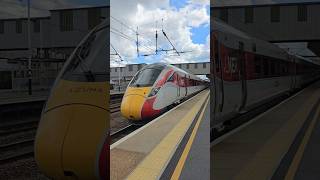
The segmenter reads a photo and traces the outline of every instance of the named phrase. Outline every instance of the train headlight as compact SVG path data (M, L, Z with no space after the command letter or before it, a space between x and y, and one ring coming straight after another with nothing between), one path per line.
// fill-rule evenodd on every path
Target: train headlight
M153 88L150 93L148 97L151 97L156 95L160 89L162 87L155 87L157 88Z

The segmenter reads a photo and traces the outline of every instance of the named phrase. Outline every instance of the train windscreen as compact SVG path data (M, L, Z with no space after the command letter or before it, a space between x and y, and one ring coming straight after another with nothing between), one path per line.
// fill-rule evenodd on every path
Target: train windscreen
M107 25L103 25L98 27L88 35L86 39L81 43L69 59L69 63L68 61L66 67L63 71L62 78L63 79L74 81L87 82L96 82L96 81L100 82L108 80L107 63L108 60L106 55L107 51L107 37L108 31Z
M154 84L162 70L163 69L146 68L137 73L138 74L134 77L129 86L134 87L145 87L152 86Z

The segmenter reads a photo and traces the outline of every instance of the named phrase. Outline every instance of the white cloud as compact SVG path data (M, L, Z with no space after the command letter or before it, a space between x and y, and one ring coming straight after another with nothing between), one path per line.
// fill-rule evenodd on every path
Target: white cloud
M140 48L139 49L141 54L150 54L155 52L155 31L158 30L158 45L164 49L170 49L171 47L168 42L162 34L161 30L162 26L167 35L178 51L193 51L189 53L184 53L179 56L171 56L165 55L159 60L163 62L174 63L209 61L209 37L207 37L207 42L204 44L197 44L192 42L192 36L191 29L206 25L209 29L209 14L207 14L206 6L210 4L208 0L192 1L188 2L185 7L178 9L174 7L170 7L169 1L147 0L134 0L129 2L128 4L118 0L111 0L111 16L118 19L126 25L122 25L111 18L111 31L118 31L128 36L127 39L120 37L113 32L111 32L111 42L118 52L130 62L135 62L137 55L135 42L136 36L134 31L138 25L139 29L138 31L141 35L139 37ZM153 56L149 56L144 60L147 62L152 62ZM133 30L130 29L125 26L130 26ZM111 62L112 66L117 64Z

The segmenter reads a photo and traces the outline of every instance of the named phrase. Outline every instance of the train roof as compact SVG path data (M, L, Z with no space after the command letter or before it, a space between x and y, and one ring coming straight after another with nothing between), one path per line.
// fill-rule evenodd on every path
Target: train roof
M182 72L182 73L190 75L193 79L202 80L202 79L195 75L190 72L188 72L173 65L165 63L160 62L158 63L149 64L143 67L142 69L152 68L161 69L161 70L167 67L173 68L176 71Z
M213 23L211 23L213 31L218 36L217 39L227 46L234 49L239 49L237 41L238 42L243 42L244 44L244 50L250 52L257 54L274 57L275 58L279 58L285 60L287 59L287 55L288 55L286 51L273 44L263 40L254 37L225 23L220 20L216 18L214 18Z

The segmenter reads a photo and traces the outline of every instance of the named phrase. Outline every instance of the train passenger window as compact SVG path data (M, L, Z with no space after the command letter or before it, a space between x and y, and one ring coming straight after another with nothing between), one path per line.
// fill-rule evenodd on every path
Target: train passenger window
M152 86L155 82L160 74L162 70L163 69L147 68L140 71L139 72L132 80L129 86L134 87L145 87Z
M257 75L258 77L261 72L261 62L260 57L256 55L255 58L255 72Z
M274 76L275 74L275 64L274 60L271 60L270 65L270 72L271 76Z
M265 58L264 57L263 62L264 76L268 76L269 74L269 64L267 59Z
M254 42L252 45L252 51L255 52L256 52L256 44Z

